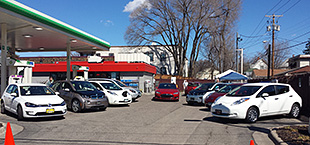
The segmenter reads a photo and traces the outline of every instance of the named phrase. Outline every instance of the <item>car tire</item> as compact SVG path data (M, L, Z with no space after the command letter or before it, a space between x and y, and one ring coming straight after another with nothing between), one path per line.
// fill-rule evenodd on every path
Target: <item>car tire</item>
M17 117L18 121L20 121L24 120L23 111L22 107L19 105L17 108Z
M78 99L74 99L71 104L71 107L72 111L76 113L81 111L80 101Z
M3 101L1 101L1 114L6 114L6 112L5 105Z
M259 114L258 110L254 107L250 107L247 112L246 117L247 118L245 118L247 122L251 123L255 123L257 121Z
M290 117L297 118L299 117L300 109L299 105L295 103L294 103L291 108L291 110L289 114Z

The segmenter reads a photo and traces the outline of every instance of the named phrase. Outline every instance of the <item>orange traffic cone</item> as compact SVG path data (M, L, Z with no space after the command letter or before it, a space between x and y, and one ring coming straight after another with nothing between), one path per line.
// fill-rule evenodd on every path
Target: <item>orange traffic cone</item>
M9 122L7 123L6 132L4 145L15 145L15 144L12 132L11 127Z
M252 139L250 142L250 145L255 145L254 141Z

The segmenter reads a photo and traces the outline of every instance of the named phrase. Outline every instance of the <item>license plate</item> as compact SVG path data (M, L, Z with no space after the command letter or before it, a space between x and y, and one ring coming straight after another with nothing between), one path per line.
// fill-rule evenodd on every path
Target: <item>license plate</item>
M124 99L124 102L128 102L128 99Z
M101 103L102 102L97 102L97 105L100 105Z
M215 113L218 114L222 114L222 110L215 110Z
M54 108L50 109L46 109L46 113L54 113L55 112Z

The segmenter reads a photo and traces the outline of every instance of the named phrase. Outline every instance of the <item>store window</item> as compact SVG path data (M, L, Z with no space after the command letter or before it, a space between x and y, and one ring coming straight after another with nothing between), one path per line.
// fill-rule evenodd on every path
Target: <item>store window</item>
M152 52L147 52L143 53L150 57L150 61L153 62L154 60L154 53Z

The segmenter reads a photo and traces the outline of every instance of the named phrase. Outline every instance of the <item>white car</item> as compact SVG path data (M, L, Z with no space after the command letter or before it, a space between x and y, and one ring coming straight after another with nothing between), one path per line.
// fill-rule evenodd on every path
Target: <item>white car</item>
M296 118L299 116L300 110L302 106L302 99L294 90L289 84L275 83L253 83L247 84L236 88L227 94L221 97L217 98L211 107L211 111L213 116L223 118L240 119L244 119L248 122L252 123L256 122L259 117L274 115L287 114L291 116Z
M203 104L206 97L207 96L212 93L226 85L228 84L226 83L205 83L203 84L202 84L195 89L190 91L187 95L186 98L187 103L190 104L198 103L199 104Z
M128 91L128 92L131 96L133 101L134 101L143 95L142 94L140 91L128 86L122 82L118 80L111 79L105 78L91 78L87 80L90 81L107 81L111 82L115 84L121 88L127 91Z
M88 81L91 83L98 89L104 92L108 99L109 104L113 105L126 104L130 104L132 102L132 98L130 94L125 90L121 88L117 85L109 81L101 80L103 81Z
M67 112L66 104L62 98L55 94L55 92L44 84L38 84L32 83L30 84L10 84L5 90L2 96L1 103L1 112L3 115L7 111L11 112L17 115L19 121L25 119L23 118L45 117L60 116L64 116Z

